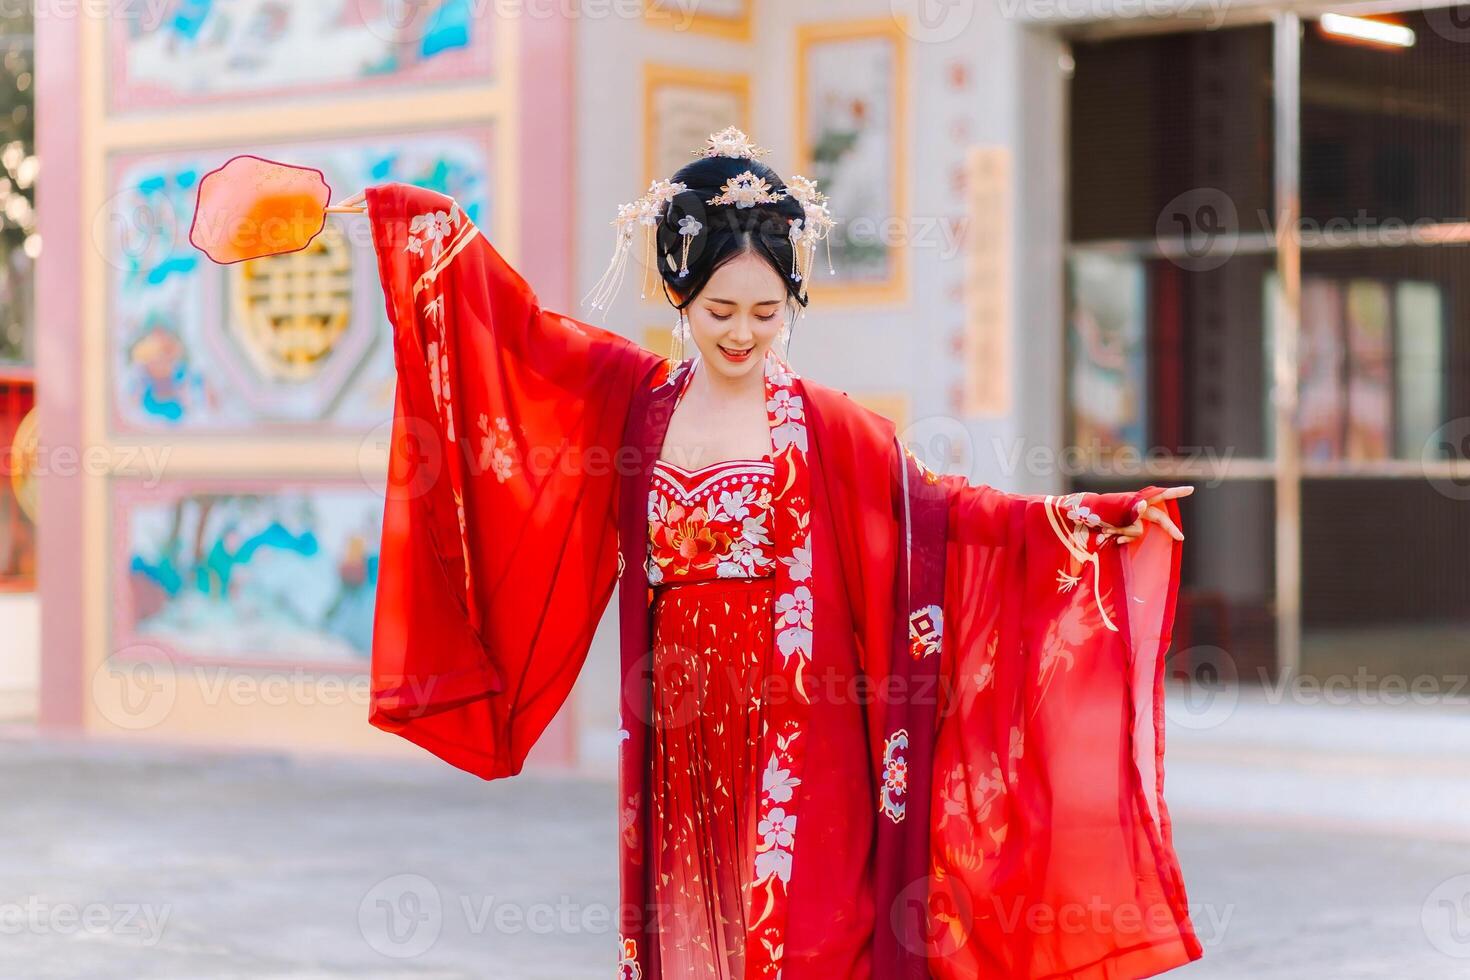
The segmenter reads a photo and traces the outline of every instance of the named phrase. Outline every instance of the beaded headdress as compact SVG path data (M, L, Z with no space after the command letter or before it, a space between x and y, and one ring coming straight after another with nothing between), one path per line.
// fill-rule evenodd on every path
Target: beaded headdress
M642 295L648 296L649 276L659 261L682 276L687 275L690 249L706 223L687 213L678 221L679 255L658 253L657 230L674 199L690 189L684 184L665 179L653 181L643 197L619 207L613 223L616 230L615 249L607 269L583 301L593 309L606 310L617 297L640 227L643 231L645 266ZM835 223L830 213L827 197L818 190L815 181L798 175L788 179L783 187L772 187L765 179L748 170L726 180L718 194L701 203L710 208L726 207L741 210L780 202L790 197L802 206L804 217L790 220L789 234L793 247L793 267L788 274L794 282L803 283L810 274L818 243L827 239ZM701 157L725 157L740 160L756 160L767 151L753 144L743 132L733 126L709 136L704 147L694 152Z

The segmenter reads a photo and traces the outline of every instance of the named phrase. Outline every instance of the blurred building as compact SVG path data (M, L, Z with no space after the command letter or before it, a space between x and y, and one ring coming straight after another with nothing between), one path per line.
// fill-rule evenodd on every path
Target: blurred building
M235 743L399 750L365 724L364 689L393 365L365 221L339 218L309 252L224 269L209 264L187 241L199 178L241 151L321 168L340 199L373 182L409 180L453 195L553 307L573 314L610 254L614 208L678 167L709 132L735 123L768 147L777 171L819 177L844 225L791 348L796 367L895 418L929 462L1017 492L1194 481L1178 642L1181 669L1270 680L1280 669L1446 674L1466 633L1470 579L1452 572L1466 539L1467 409L1465 262L1470 19L1457 7L1355 20L1369 8L1247 3L1118 4L1040 0L979 4L895 0L540 2L302 0L171 4L158 21L123 13L38 20L41 259L31 340L0 382L0 422L27 409L33 364L41 433L32 462L42 524L33 546L26 511L0 495L0 575L22 583L38 548L40 646L20 634L0 662L0 694L39 672L38 717L56 728ZM616 672L611 631L600 639L575 701L542 746L542 762L611 759ZM654 347L667 343L671 310L630 283L601 323Z

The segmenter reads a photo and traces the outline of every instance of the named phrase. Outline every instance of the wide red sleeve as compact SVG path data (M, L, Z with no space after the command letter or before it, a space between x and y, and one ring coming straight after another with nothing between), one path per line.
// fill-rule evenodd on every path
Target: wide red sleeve
M488 778L513 775L571 690L615 581L618 556L613 519L622 432L632 392L657 363L657 357L610 333L540 308L536 297L451 198L408 185L390 184L368 189L367 202L398 372L372 654L371 724L410 739L458 767Z
M941 712L935 748L931 813L930 971L941 980L988 977L1114 980L1152 976L1203 955L1192 926L1163 796L1163 659L1171 634L1181 548L1154 524L1134 544L1121 542L1105 528L1129 524L1146 493L1025 498L982 488L952 486L941 667L949 696Z

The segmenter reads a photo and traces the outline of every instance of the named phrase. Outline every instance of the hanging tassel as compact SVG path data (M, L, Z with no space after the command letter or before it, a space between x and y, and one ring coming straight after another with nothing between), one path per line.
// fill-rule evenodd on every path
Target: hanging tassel
M678 366L685 358L685 333L687 325L684 313L681 309L679 319L674 328L671 336L670 353L669 360L672 366Z

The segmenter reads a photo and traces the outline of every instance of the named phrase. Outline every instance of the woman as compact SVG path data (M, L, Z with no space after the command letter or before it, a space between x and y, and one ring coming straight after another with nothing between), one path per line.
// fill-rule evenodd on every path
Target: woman
M373 722L486 779L513 775L570 691L614 585L618 584L621 651L621 978L1144 977L1199 957L1162 797L1162 653L1168 643L1178 566L1176 491L1022 498L927 472L900 447L892 423L793 373L780 354L831 217L811 181L781 181L737 130L712 136L703 156L620 212L616 257L595 298L605 302L639 245L681 318L675 345L691 340L697 357L665 359L600 329L546 310L448 197L395 183L365 192L400 372L373 652Z

